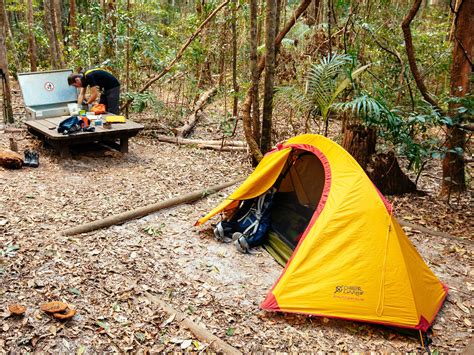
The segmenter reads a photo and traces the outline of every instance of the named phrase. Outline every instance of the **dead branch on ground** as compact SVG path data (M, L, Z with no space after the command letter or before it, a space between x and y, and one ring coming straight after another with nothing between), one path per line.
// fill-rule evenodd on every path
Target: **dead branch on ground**
M242 178L233 181L218 185L205 189L198 190L187 194L179 196L160 202L137 208L133 210L110 216L100 220L98 220L74 227L69 228L61 232L62 235L69 236L84 233L118 224L121 224L127 221L145 216L163 209L198 200L235 184L243 180Z
M194 128L202 113L203 108L206 106L212 96L214 96L217 92L217 86L215 86L203 93L195 104L192 113L187 117L186 122L183 126L178 128L174 128L173 131L177 137L184 137L188 135L192 130Z
M157 136L158 141L179 144L185 144L204 145L221 146L223 141L221 140L207 140L193 139L189 139L178 137L173 137L161 135ZM224 140L224 146L229 146L245 148L247 147L247 143L242 141L228 140Z

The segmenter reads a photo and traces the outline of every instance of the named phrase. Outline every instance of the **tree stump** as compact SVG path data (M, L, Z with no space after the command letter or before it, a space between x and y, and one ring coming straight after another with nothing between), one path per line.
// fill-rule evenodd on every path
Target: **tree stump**
M372 155L366 169L365 169L369 177L382 194L395 195L416 191L416 186L405 174L401 169L394 153L391 151L387 153L381 153Z
M352 124L345 127L344 131L343 144L344 149L350 153L356 160L363 169L366 169L368 163L371 155L375 153L376 139L376 131L372 128L364 126L360 124Z
M4 151L0 151L0 166L3 166L4 168L11 169L20 169L23 165L23 159L20 154L17 153L9 150L2 150Z

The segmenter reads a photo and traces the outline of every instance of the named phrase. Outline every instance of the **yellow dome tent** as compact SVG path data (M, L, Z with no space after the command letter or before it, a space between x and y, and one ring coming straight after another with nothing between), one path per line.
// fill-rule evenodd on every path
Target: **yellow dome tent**
M310 215L301 233L293 233L294 250L281 275L261 305L264 310L299 313L377 323L427 331L447 295L447 289L426 265L393 216L391 206L378 191L352 156L336 143L322 136L308 134L295 137L279 145L265 156L255 170L239 188L207 215L198 221L197 225L204 223L214 215L237 206L240 201L260 196L273 186L278 185L278 190L283 195L291 192L301 209L311 210ZM278 218L272 217L272 223L278 224ZM273 209L279 208L277 203Z

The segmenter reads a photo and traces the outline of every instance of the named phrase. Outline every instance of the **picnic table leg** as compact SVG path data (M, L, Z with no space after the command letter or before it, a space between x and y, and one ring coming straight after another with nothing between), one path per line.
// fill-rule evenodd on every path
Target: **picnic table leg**
M128 153L128 137L122 137L120 138L120 142L119 151L122 153Z

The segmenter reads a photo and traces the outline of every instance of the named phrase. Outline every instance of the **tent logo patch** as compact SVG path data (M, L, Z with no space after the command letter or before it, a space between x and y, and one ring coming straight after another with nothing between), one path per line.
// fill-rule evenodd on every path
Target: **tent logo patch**
M362 288L363 287L357 286L339 285L341 286L336 286L334 293L334 295L338 294L342 295L361 296L365 293L364 292Z

